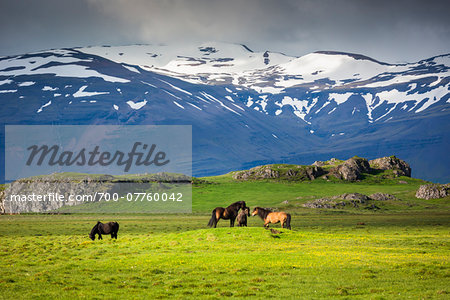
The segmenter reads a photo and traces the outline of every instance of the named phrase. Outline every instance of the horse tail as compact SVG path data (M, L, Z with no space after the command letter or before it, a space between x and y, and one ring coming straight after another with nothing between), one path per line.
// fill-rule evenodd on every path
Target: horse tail
M286 222L286 227L287 229L291 229L291 224L290 226L291 219L291 215L289 214L285 214L287 215Z
M217 222L216 214L216 210L215 208L212 212L212 216L210 220L209 221L208 225L209 227L213 227Z

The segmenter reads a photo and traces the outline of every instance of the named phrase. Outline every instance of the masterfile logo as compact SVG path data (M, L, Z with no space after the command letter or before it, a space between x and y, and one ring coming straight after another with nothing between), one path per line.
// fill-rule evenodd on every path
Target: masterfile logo
M30 152L26 165L28 166L32 165L36 157L35 165L40 166L46 161L50 165L71 166L75 164L78 166L93 166L97 164L104 166L108 166L115 163L119 166L124 166L124 172L128 172L130 169L132 164L149 166L153 164L156 166L163 166L169 163L170 159L166 159L166 153L163 151L159 151L153 156L154 152L157 147L155 143L150 146L140 142L135 142L130 152L126 153L117 150L113 155L110 151L99 152L100 146L95 146L93 150L89 151L83 148L77 153L72 151L63 151L60 153L60 148L57 144L50 147L46 145L39 146L37 145L33 145L27 148ZM140 146L146 153L138 151Z

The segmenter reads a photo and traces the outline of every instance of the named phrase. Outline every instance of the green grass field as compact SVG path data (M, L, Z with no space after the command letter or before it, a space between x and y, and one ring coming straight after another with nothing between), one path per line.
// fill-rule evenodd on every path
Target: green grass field
M448 299L450 291L450 199L420 200L413 196L422 181L408 178L379 181L373 177L356 183L317 181L310 182L258 181L238 182L231 180L230 175L209 178L193 187L193 214L134 214L6 215L0 216L0 298L8 299L25 298L109 298L143 299L154 298L215 298L226 297L292 299L326 299L330 298L383 299ZM278 235L262 228L262 221L256 217L249 218L249 228L228 228L228 221L220 221L217 229L206 228L212 208L225 205L244 199L249 206L267 206L292 213L292 231L282 230ZM304 208L300 205L311 199L351 192L367 194L383 192L395 195L399 200L379 203L381 210L371 211L360 208L325 210ZM120 222L120 228L117 242L104 235L104 240L91 242L87 235L97 220Z

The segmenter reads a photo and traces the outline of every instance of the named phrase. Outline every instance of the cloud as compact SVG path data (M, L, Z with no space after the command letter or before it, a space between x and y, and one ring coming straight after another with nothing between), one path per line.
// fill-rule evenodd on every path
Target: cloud
M207 41L220 41L242 43L258 51L267 50L278 51L293 55L300 55L319 50L332 50L362 53L387 62L412 61L448 52L450 44L449 20L447 16L450 6L448 1L384 1L348 0L344 1L322 0L176 0L87 0L83 1L45 0L39 1L24 0L8 2L0 17L0 32L4 41L0 47L0 54L21 49L81 46L95 44L166 43L172 44L199 43Z

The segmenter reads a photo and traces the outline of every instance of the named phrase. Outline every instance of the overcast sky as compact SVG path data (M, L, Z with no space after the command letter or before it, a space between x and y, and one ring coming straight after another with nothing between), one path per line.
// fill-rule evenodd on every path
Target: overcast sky
M373 1L357 0L165 0L0 0L0 55L20 54L43 49L93 45L124 45L140 43L161 43L182 45L186 43L200 43L211 41L242 43L257 51L271 50L299 56L318 50L332 50L359 53L387 62L410 62L450 52L450 1L428 0L424 1L406 0Z

